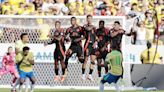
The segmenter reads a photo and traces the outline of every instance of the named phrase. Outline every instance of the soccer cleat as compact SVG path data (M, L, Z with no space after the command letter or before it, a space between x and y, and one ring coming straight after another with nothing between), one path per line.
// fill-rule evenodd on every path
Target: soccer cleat
M86 77L84 73L81 78L84 82L86 79Z
M93 82L94 80L92 76L93 75L89 75L87 79Z
M61 78L61 82L64 82L66 77L63 75Z
M59 76L55 76L54 81L57 82L61 79L60 78Z

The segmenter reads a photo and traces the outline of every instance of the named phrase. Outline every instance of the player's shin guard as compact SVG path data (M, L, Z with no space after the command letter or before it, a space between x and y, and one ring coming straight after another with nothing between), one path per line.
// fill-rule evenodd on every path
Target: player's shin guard
M23 84L19 85L19 89L18 92L22 92L22 85Z
M17 80L16 78L16 81L14 85L13 86L12 90L16 90L16 88L20 83L19 77Z
M29 79L27 77L25 80L25 92L29 92L28 91Z
M31 84L30 92L33 92L34 90L35 84Z
M104 92L104 85L101 81L100 83L100 87L99 88L100 92Z
M89 74L91 75L93 71L93 68L95 64L92 60L91 63Z
M79 62L83 63L82 64L82 74L85 74L85 66L86 66L84 62L84 59L80 58L79 57Z

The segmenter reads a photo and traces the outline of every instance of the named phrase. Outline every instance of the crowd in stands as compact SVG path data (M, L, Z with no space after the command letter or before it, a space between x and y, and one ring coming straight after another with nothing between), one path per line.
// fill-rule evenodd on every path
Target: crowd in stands
M164 40L164 0L1 0L0 7L0 14L5 15L32 15L51 16L62 15L66 16L68 15L77 16L90 15L88 14L95 16L125 16L126 18L126 35L130 38L132 43L134 44L141 45L146 44L147 39L155 44L157 43L156 37L157 39L159 36L158 44L163 44Z

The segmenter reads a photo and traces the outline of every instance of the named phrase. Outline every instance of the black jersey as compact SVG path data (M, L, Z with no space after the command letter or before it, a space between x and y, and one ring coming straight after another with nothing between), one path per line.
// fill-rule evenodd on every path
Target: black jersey
M75 27L72 26L70 27L66 30L66 34L68 35L68 33L71 39L71 45L79 45L81 41L77 42L76 43L76 39L77 39L81 38L83 34L82 27L79 26Z

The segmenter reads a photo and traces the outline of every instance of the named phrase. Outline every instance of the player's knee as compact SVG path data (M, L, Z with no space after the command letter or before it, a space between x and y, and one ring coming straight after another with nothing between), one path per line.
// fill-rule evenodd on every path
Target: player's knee
M24 85L23 84L25 81L25 79L20 79L20 85Z
M34 78L32 78L31 81L32 84L35 84L36 83L36 79Z
M95 65L95 62L93 61L90 62L92 63L90 64Z
M65 63L66 62L62 61L60 62L62 67L64 68L65 67Z
M55 62L55 66L58 66L58 62L56 60Z
M81 57L79 57L79 61L82 63L84 63L84 59Z
M18 73L17 75L16 73L15 78L19 79L20 77Z
M72 52L69 50L66 52L66 57L71 57Z

